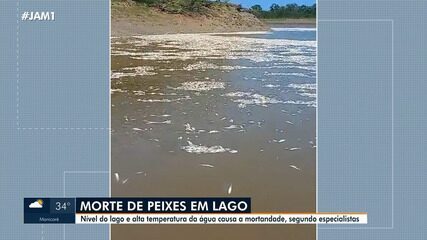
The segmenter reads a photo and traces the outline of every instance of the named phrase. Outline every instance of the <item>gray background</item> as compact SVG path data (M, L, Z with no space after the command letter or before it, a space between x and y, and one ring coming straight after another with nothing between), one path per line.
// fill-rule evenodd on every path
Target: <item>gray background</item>
M322 225L318 227L318 239L427 239L427 226L425 222L427 191L425 185L427 165L425 161L426 155L426 125L427 113L425 105L425 92L427 88L426 73L426 61L427 1L363 1L338 1L320 0L318 4L318 133L318 211L359 211L368 212L369 225L357 226L328 226Z
M42 197L109 196L109 29L109 2L104 0L100 1L64 0L55 1L27 0L0 0L0 7L0 137L0 210L1 216L0 239L11 240L42 239L83 239L98 240L109 239L109 226L59 225L23 225L23 197ZM18 20L23 11L55 11L56 22L31 22Z

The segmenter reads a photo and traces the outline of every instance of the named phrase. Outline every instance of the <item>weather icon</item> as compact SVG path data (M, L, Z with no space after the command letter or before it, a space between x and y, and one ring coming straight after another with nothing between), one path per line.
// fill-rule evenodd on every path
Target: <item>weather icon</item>
M29 205L29 208L43 208L43 200L41 199L39 199Z

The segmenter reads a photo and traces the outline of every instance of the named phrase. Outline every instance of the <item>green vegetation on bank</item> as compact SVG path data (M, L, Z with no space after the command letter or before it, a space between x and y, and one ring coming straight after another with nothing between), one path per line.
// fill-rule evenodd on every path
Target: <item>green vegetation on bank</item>
M243 8L240 4L234 4L227 0L113 0L114 2L137 3L147 7L153 7L165 12L178 14L187 13L206 13L209 9L221 7L230 7L240 11L250 12L259 18L270 19L289 19L312 18L316 18L316 4L311 5L313 6L299 5L294 3L281 6L277 4L272 4L268 10L264 10L260 5L255 5L248 9Z
M228 3L228 0L223 1L219 0L214 1L202 0L115 0L118 1L127 2L132 1L138 3L143 4L149 7L154 7L160 10L171 13L200 13L214 5L218 5L218 6L222 5L233 6L231 7L241 8L241 6Z
M279 4L272 4L269 10L265 10L259 5L255 5L250 8L250 11L255 15L260 18L270 19L283 18L299 19L300 18L316 18L316 3L311 6L301 5L295 4L289 4L282 6L277 5Z

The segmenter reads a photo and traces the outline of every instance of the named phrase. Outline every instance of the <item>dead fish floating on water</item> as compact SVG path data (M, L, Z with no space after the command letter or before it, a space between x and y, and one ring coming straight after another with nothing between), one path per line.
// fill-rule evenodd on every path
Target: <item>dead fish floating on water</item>
M118 173L114 173L115 179L118 183L120 180L120 178Z
M214 168L214 166L210 164L200 164L200 166L210 168Z
M277 88L281 86L279 85L267 84L265 85L264 86L264 87L269 88Z
M191 123L186 123L185 125L184 123L185 129L185 131L190 132L196 131L194 130L196 129L189 124Z
M227 190L228 195L230 195L232 192L233 185L231 184L230 184Z
M294 151L302 149L300 148L294 147L296 148L292 148L286 149L289 151Z
M229 125L231 126L224 127L224 129L229 129L227 130L242 128L236 125Z
M145 124L171 124L172 123L171 120L167 120L160 122L151 121L143 120L147 123Z
M235 153L239 152L237 150L233 150L229 148L225 148L221 146L206 146L193 144L191 141L187 141L188 145L189 146L182 146L181 149L189 153L203 154L210 153L223 153L227 152L231 153Z
M286 141L286 139L281 139L279 140L273 139L273 142L278 143L282 143Z
M294 125L294 123L290 121L285 121L285 123L287 123L291 125Z
M142 175L147 176L147 173L143 171L138 171L140 172L136 172L136 175Z
M135 131L144 131L142 129L138 128L131 128Z
M301 169L294 165L290 165L288 166L296 170L301 171Z
M127 178L121 182L123 183L121 184L126 184L128 182L129 178Z
M172 116L168 114L158 115L151 114L150 116L153 117L170 117Z
M138 96L142 96L146 94L144 91L139 90L137 91L133 91L134 94Z

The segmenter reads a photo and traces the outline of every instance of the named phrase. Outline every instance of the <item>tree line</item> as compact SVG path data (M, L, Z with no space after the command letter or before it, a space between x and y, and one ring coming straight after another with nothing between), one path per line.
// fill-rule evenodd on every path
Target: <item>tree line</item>
M144 4L151 7L155 7L161 10L172 13L198 12L200 12L205 8L209 7L213 4L228 4L229 0L216 0L212 1L206 0L133 0L136 2Z
M250 11L258 17L263 18L316 18L316 4L311 5L313 6L300 5L293 3L294 4L289 4L282 6L276 4L272 4L268 10L264 10L260 5L255 5L250 8Z
M316 4L311 5L313 6L299 5L295 3L281 6L277 4L272 4L269 9L265 10L258 4L253 6L248 9L244 9L240 4L233 4L228 0L132 0L135 2L141 3L148 6L157 8L164 11L171 13L180 13L203 12L203 10L208 8L215 4L234 7L240 11L248 11L260 18L316 18ZM128 0L120 0L123 1L130 1Z

